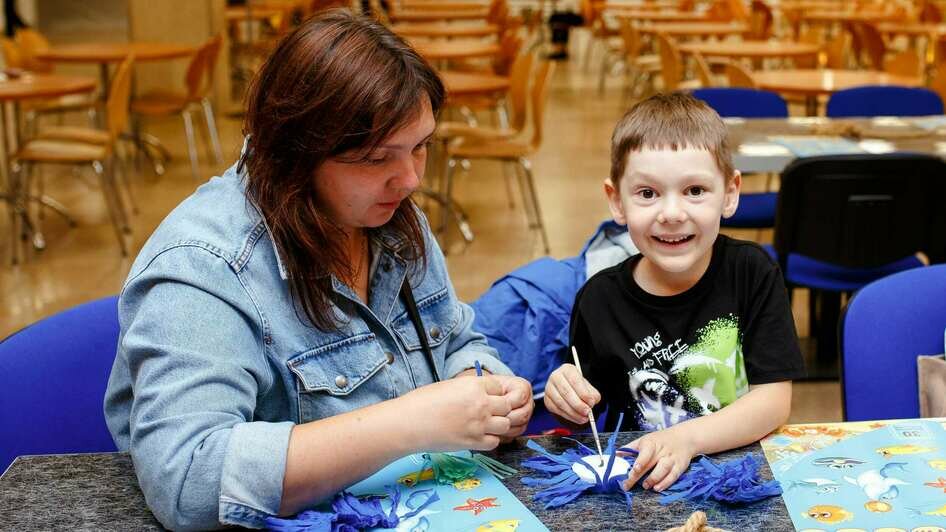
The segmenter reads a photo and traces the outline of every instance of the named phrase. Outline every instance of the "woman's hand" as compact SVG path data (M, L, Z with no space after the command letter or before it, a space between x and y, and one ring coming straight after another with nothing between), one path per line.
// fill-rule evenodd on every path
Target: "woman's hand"
M534 404L532 397L532 387L528 380L519 377L498 375L493 377L501 382L504 396L507 400L511 410L507 416L510 422L510 428L505 434L501 435L501 441L505 443L522 434L526 429L533 412Z
M696 453L695 446L684 430L674 430L683 427L671 427L671 428L650 433L631 442L627 446L638 451L638 455L626 481L622 484L625 490L629 490L646 472L651 471L642 484L643 488L660 492L669 487L686 471L693 457Z
M491 450L500 443L500 439L510 433L512 425L509 416L513 409L503 379L495 376L485 375L481 377L467 376L446 380L419 388L405 395L404 399L411 402L404 421L412 426L417 437L427 443L421 447L433 451L449 451L469 449L480 450Z
M544 403L548 411L577 425L582 425L588 423L592 407L601 400L601 394L582 376L573 364L563 364L553 371L548 380L545 390Z

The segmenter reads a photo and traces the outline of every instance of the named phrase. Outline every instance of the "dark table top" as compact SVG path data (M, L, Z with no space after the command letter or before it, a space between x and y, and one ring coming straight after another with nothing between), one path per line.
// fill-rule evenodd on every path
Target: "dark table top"
M160 526L148 509L138 485L130 456L126 453L101 453L97 454L36 456L18 458L0 479L0 530L161 530ZM635 488L632 512L628 512L623 498L615 494L588 494L559 509L546 510L532 501L537 489L522 484L519 479L530 474L519 463L535 454L521 445L507 446L493 453L494 457L520 470L520 475L504 481L508 488L552 531L582 530L660 530L681 525L694 510L705 510L710 526L732 530L794 530L782 498L775 497L744 507L730 507L710 501L700 503L681 501L665 506L658 504L659 494ZM551 452L559 453L574 445L570 440L552 437L542 437L535 440ZM714 459L728 459L756 451L762 459L761 447L757 444L714 456ZM623 433L617 442L626 443L635 437L635 433ZM579 435L575 438L593 447L591 436ZM766 463L762 472L764 479L772 479L772 474Z

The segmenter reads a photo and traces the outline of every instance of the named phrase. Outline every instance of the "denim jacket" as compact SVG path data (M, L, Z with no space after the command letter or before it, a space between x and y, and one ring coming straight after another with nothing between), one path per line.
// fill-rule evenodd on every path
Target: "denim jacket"
M345 321L336 332L324 332L310 325L292 303L284 269L263 218L245 194L243 178L234 167L200 187L162 222L143 248L132 267L119 299L120 340L104 403L107 423L119 449L131 452L140 485L151 510L164 526L175 529L215 528L225 523L260 528L265 517L279 512L289 436L293 425L332 416L403 395L434 380L415 329L398 294L409 265L398 256L398 238L383 231L372 243L373 260L369 283L370 303L367 307L349 287L332 278L339 302L331 308ZM425 222L428 262L426 270L411 276L411 285L439 376L445 380L473 366L476 359L493 374L512 374L481 335L472 330L473 311L455 297L442 255Z

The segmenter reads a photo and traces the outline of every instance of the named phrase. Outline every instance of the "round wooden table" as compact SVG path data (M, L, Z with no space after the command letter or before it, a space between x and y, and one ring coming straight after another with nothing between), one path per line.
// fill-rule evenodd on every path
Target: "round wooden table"
M632 8L608 8L608 13L620 19L641 22L701 22L709 20L708 15L704 13L670 10L671 11L649 10L643 10Z
M881 71L855 70L806 69L790 69L753 72L752 77L759 88L787 94L803 96L807 98L809 115L813 115L816 110L812 108L812 103L817 104L817 96L831 94L836 91L859 86L872 85L887 85L918 86L922 85L922 80L918 78L891 75Z
M192 56L196 50L195 46L179 44L150 42L112 43L84 43L55 45L46 50L36 54L38 59L55 62L72 63L113 63L123 61L129 54L134 54L136 61L147 61L171 59Z
M429 11L413 10L411 11L394 11L389 14L389 18L395 22L427 22L457 20L485 20L487 17L487 12L483 10L435 10Z
M639 31L643 34L650 34L663 33L672 37L718 37L732 35L739 35L747 33L751 30L748 25L736 23L702 22L679 22L677 23L664 23L644 25L640 26Z
M745 40L741 41L683 43L678 46L679 52L691 54L698 53L706 57L768 58L773 57L793 57L816 56L820 50L819 45L790 41L772 41Z
M492 24L454 24L443 22L431 22L429 23L400 23L392 25L391 29L396 33L405 37L455 38L460 37L487 37L499 34L499 26Z
M801 16L802 21L820 23L840 23L861 22L876 23L893 19L895 15L887 13L866 12L841 10L833 11L812 11L808 12L802 11Z
M0 81L0 101L18 101L36 98L50 98L93 91L98 83L93 77L49 74L26 73L15 79L8 78Z
M52 98L74 94L90 92L96 88L97 82L93 77L50 74L26 73L19 77L0 80L0 126L0 169L6 189L0 196L0 200L8 202L13 212L14 227L10 228L14 239L12 243L12 262L17 264L19 252L18 236L21 232L30 234L34 247L42 250L45 246L44 236L31 222L26 204L28 191L22 190L21 184L9 170L9 154L17 149L19 144L19 101L42 98ZM59 213L71 224L75 223L59 203L46 196L40 196L37 201ZM14 136L10 138L6 135L8 119L12 119ZM12 117L6 114L7 102L14 102ZM16 227L17 223L22 224L21 231Z
M507 91L510 85L510 81L508 77L486 74L445 70L438 73L444 84L448 97L469 96L481 95Z
M481 40L457 39L446 41L425 41L413 39L409 41L416 51L430 61L443 61L498 56L501 50L499 44L492 42L485 42Z

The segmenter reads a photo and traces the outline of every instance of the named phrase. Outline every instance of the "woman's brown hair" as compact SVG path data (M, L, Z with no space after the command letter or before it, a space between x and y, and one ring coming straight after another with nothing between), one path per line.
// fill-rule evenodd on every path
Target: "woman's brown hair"
M367 154L381 145L386 138L419 117L427 99L435 116L444 102L444 87L433 69L409 45L376 21L341 10L333 10L309 19L281 40L257 73L249 92L244 132L251 137L241 165L247 168L246 185L248 196L261 211L285 267L293 300L313 325L325 331L339 326L332 310L332 273L346 280L354 275L347 258L345 233L327 214L315 190L315 171L324 161L345 153ZM426 263L424 232L416 206L409 199L402 202L385 228L404 242L398 254L413 264Z

